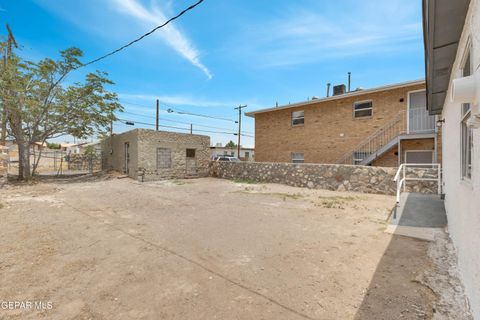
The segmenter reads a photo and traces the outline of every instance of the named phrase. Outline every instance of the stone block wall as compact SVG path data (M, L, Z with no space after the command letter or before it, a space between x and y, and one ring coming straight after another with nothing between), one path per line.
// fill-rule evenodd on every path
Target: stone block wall
M230 179L248 180L257 182L286 184L290 186L332 190L393 195L396 193L396 184L393 180L397 170L396 168L390 168L363 166L318 164L263 163L242 162L238 163L228 162L210 162L210 175L214 177ZM407 185L407 191L429 193L437 193L437 182L414 182L410 181ZM412 177L429 177L434 178L438 175L434 169L409 169L407 176Z
M183 178L187 176L207 176L210 158L210 139L208 136L170 132L139 129L138 134L138 170L143 177L138 177L144 181L174 178ZM194 156L191 158L187 157L187 149L193 150Z
M137 129L117 135L108 138L102 142L103 164L103 169L107 170L111 169L116 170L121 172L125 172L125 144L129 143L129 156L128 175L133 178L142 181L149 181L173 178L184 178L188 176L207 176L210 157L210 140L209 136L142 129ZM193 149L189 155L194 157L187 157L187 149Z

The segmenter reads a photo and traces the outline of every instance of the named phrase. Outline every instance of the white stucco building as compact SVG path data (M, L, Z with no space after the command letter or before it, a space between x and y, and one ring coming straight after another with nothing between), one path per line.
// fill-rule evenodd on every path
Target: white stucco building
M210 147L211 153L211 157L212 159L218 156L228 155L229 156L236 157L242 160L243 161L248 161L252 162L255 161L255 149L253 148L241 147L240 149L240 153L238 156L238 149L236 148L232 148L223 146L220 144L218 144L215 146Z
M449 232L458 253L458 265L475 320L480 318L480 128L480 0L424 0L424 22L428 103L430 113L438 115L442 126L444 190ZM459 85L458 79L465 84L467 79L467 87ZM461 95L461 88L466 88ZM476 121L479 125L475 126Z

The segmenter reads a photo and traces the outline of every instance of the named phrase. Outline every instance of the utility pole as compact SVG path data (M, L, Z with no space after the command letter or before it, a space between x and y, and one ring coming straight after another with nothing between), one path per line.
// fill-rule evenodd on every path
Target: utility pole
M6 145L7 125L8 114L6 97L9 92L3 92L4 98L2 105L2 116L0 120L1 122L1 132L0 145ZM18 46L11 30L7 23L6 26L8 33L8 39L7 50L6 55L4 52L4 69L6 70L9 59L10 60L12 49L12 43L17 49Z
M159 131L159 99L157 99L156 102L156 131Z
M241 106L243 105L238 105L240 106L233 109L238 110L239 114L238 115L238 136L237 153L237 157L240 158L240 154L241 136L241 125L242 113L242 109L247 107L247 105Z
M190 134L193 134L193 124L190 124Z

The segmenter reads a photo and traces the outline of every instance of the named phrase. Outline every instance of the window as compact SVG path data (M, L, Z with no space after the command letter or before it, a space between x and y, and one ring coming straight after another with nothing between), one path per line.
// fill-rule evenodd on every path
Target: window
M462 70L462 77L467 77L471 75L472 75L472 69L473 67L471 61L471 55L469 51L465 59L464 64ZM470 109L470 104L468 103L466 103L462 105L462 115L465 115Z
M295 163L304 163L304 153L292 153L291 158L292 156L292 162Z
M356 118L371 117L373 113L373 105L372 101L365 101L361 102L355 102L354 105L354 118Z
M249 152L245 152L245 158L248 159L250 158L250 153Z
M466 114L463 116L461 126L461 161L462 179L471 179L472 173L473 136L473 128L468 126L467 122L470 118L470 110L468 110Z
M157 169L160 169L171 168L171 149L165 148L157 148Z
M304 111L296 111L292 112L292 126L297 126L304 125Z
M461 139L461 173L462 179L471 179L472 175L473 133L473 128L469 127L467 123L470 118L471 114L470 108L470 104L467 103L462 105ZM471 55L468 51L462 70L462 77L470 76L472 73Z
M186 149L186 157L189 158L195 158L196 150L194 149Z

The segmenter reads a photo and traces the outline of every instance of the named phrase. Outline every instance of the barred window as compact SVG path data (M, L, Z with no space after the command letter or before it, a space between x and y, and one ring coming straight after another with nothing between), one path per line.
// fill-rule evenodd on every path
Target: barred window
M293 153L291 154L292 162L295 163L304 163L304 153L296 152L297 153Z
M171 149L165 148L157 148L157 169L160 169L171 168Z

